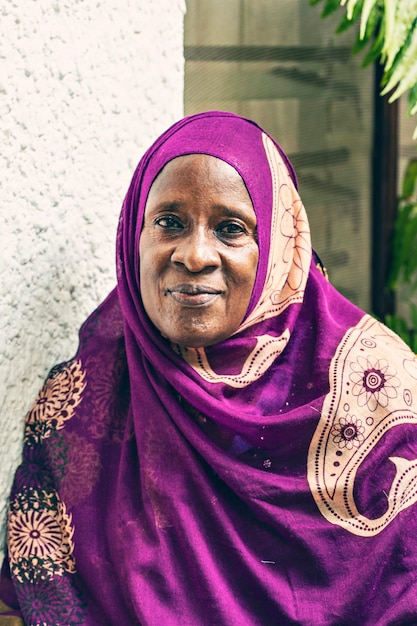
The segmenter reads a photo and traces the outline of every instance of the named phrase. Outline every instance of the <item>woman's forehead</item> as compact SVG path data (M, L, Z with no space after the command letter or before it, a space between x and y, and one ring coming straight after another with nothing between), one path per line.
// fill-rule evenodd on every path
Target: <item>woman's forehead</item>
M179 123L164 134L151 150L144 166L139 202L138 221L138 233L143 225L144 213L150 191L157 176L169 162L180 157L195 155L204 155L221 160L234 169L240 176L249 195L258 225L258 235L259 247L263 255L269 252L273 198L273 182L269 160L265 150L264 139L266 133L256 124L238 116L204 114Z
M220 159L235 168L244 180L251 178L251 174L257 171L259 175L269 173L262 140L262 129L242 118L225 116L206 116L191 119L186 123L173 128L155 148L147 165L152 173L152 179L156 177L157 173L170 161L177 157L194 154L203 154Z
M244 180L236 168L231 165L221 158L210 155L199 153L186 154L175 157L165 164L156 174L152 184L152 188L163 185L171 185L178 184L185 185L190 181L190 173L195 175L195 180L201 180L201 184L216 184L219 180L226 179L231 183L244 184Z
M175 158L166 165L159 173L152 184L145 207L145 216L162 208L173 207L193 213L197 206L207 213L207 217L213 214L213 209L221 210L223 215L237 215L240 210L244 214L249 213L252 220L257 221L251 198L242 178L234 168L222 160L208 155L193 154Z
M182 184L187 185L189 172L197 169L201 170L201 180L203 185L218 184L215 174L218 172L222 174L223 182L227 181L230 185L243 185L249 197L256 214L263 213L265 217L270 213L271 197L271 173L260 136L258 146L253 146L251 151L241 152L236 146L226 149L221 145L216 148L203 150L200 142L193 136L193 151L190 145L182 146L180 153L171 146L172 139L158 152L154 156L146 174L147 181L142 191L146 194L145 206L152 190L160 187L161 183L175 185Z

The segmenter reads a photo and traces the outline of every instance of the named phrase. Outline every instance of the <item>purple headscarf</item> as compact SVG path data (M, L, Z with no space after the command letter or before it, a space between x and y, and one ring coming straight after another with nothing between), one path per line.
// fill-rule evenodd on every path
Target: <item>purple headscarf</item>
M123 206L117 238L117 288L81 327L79 349L75 358L52 369L26 421L24 459L16 474L9 507L8 548L10 579L5 569L0 589L2 599L29 624L236 626L303 624L310 626L362 624L367 626L417 623L417 539L413 530L417 520L417 364L414 356L396 335L340 296L317 268L310 244L308 224L292 167L279 146L253 122L229 113L207 112L181 120L160 137L139 162ZM164 165L178 156L194 153L210 154L231 164L243 178L257 216L259 257L256 279L246 316L234 335L207 349L175 346L159 334L146 314L141 301L139 243L145 205L151 184Z

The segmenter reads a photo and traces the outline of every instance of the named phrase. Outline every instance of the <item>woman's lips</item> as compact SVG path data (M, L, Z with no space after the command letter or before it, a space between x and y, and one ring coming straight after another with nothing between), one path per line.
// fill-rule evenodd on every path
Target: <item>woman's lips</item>
M222 294L222 290L215 289L215 288L203 285L179 285L165 290L165 295L169 295L177 302L183 305L190 306L202 306L210 303Z

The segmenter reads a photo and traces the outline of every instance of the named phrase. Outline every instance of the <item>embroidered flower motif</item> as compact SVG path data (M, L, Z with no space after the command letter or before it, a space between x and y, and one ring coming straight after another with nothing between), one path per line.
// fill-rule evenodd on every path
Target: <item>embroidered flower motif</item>
M75 409L80 403L85 386L84 378L85 374L82 369L80 361L71 361L54 367L49 374L32 408L27 414L25 436L27 442L36 442L49 437L52 431L62 429L66 421L72 417Z
M22 462L16 472L14 484L15 493L23 489L28 487L49 489L52 488L53 481L49 467L49 460L47 451L44 446L26 446L24 450L24 454Z
M101 464L99 455L95 449L93 444L75 433L63 431L62 435L63 441L62 449L65 453L65 471L59 482L59 492L61 497L69 507L73 506L81 501L90 494L98 479L101 468ZM50 454L53 461L53 465L59 465L62 452L58 451L60 456L56 459L52 449Z
M281 232L287 239L283 253L283 258L286 263L290 262L292 254L293 265L287 279L287 282L293 291L297 291L301 286L303 282L305 274L306 261L309 257L311 248L309 230L305 220L305 213L300 199L286 208L281 221Z
M17 585L16 589L19 605L25 619L25 623L46 626L75 626L85 624L85 616L83 615L82 604L79 591L73 586L68 578L59 576L47 581L40 580L34 583L29 583Z
M130 389L124 347L120 345L114 353L112 369L102 367L98 357L89 357L86 366L89 372L88 385L85 395L85 401L91 407L86 424L89 434L96 439L105 437L113 441L122 442L125 432L126 419L130 398Z
M396 375L396 370L384 359L378 359L370 357L359 356L356 363L350 363L351 370L350 379L353 384L352 390L352 394L357 397L358 405L361 407L366 405L370 411L375 411L378 406L387 407L390 399L397 397L397 392L396 388L400 386L400 382Z
M17 494L9 507L9 524L8 543L10 562L12 575L20 582L27 580L32 581L49 578L54 574L61 575L65 572L75 572L75 563L73 557L73 529L71 525L71 516L66 513L66 507L60 500L57 493L53 491L40 491L30 488Z
M10 540L15 550L23 557L27 559L32 555L43 558L59 550L61 542L61 535L59 523L55 517L46 511L30 510L26 512L18 511L12 519L12 523L10 531Z
M364 440L364 436L365 428L362 424L361 420L352 415L347 415L344 417L340 417L337 424L333 426L331 433L333 436L333 440L340 448L353 449L353 447L359 448Z

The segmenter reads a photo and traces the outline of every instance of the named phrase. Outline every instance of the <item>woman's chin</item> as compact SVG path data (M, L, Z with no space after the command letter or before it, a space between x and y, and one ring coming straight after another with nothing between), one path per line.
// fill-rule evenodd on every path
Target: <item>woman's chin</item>
M185 332L165 334L162 331L162 335L170 341L170 343L175 344L184 349L191 348L196 349L209 347L217 344L223 341L227 338L224 333L205 331L207 332L195 331L186 333Z

